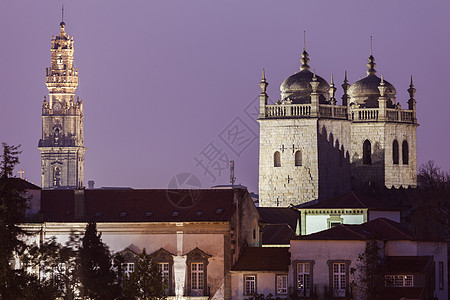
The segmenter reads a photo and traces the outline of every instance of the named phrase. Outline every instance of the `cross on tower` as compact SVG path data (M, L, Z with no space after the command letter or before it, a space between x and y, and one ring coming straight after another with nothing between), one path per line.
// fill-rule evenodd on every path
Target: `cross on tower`
M23 174L25 173L22 169L19 171L18 172L20 179L23 179Z
M290 182L293 178L291 178L288 174L287 181L289 184Z
M285 148L284 143L280 148L280 149L284 154L284 150L288 148Z
M299 148L294 145L296 144L293 144L292 146L292 150L294 154L295 152L295 150L299 150Z

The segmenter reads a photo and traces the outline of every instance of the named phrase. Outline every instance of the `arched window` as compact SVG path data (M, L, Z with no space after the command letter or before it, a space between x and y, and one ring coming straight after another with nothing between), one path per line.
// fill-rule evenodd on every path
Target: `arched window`
M408 144L406 140L404 140L402 144L402 161L404 165L408 165L409 161L409 153Z
M371 144L369 140L365 140L363 144L363 164L368 165L372 164L371 157Z
M295 152L295 166L302 166L302 152L299 150Z
M280 152L278 151L277 150L274 154L274 167L281 167L281 161Z
M60 176L61 178L61 172L59 167L54 167L53 178L53 183L54 187L59 187L61 185L61 181Z
M399 146L397 140L394 140L393 143L393 148L392 146L393 151L392 156L393 154L393 164L399 164Z

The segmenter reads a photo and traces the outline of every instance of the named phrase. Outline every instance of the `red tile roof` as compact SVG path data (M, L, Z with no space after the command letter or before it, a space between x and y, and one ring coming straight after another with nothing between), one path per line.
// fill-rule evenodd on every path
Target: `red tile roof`
M367 240L373 238L384 240L415 240L415 237L398 223L385 218L380 218L358 225L349 225L345 224L338 226L319 232L308 235L294 237L293 240Z
M347 209L367 208L372 210L393 211L398 211L399 209L389 206L378 200L363 194L356 192L352 191L324 201L312 203L306 203L297 207L303 209L319 209L338 208L342 209L349 208Z
M288 247L246 247L243 251L237 263L232 267L231 271L274 271L287 272L289 267L290 261L290 255Z
M25 180L19 178L13 177L9 177L11 178L0 178L0 184L2 184L5 180L9 182L12 186L18 189L29 190L41 190L41 188L40 187L29 182Z
M395 275L400 274L407 275L418 274L422 274L426 273L433 263L433 256L388 256L383 264L387 275Z
M291 229L295 231L297 222L300 218L300 212L293 208L271 207L258 207L257 209L263 223L272 224L285 224L290 225Z
M46 222L76 222L85 221L108 222L164 222L199 221L229 221L234 213L234 196L241 198L248 195L247 190L237 189L220 189L216 190L210 189L180 190L145 189L137 190L104 190L100 189L92 190L85 189L84 194L84 204L85 212L84 217L77 219L74 215L74 209L75 201L74 190L43 190L41 197L41 212Z
M262 242L263 245L289 245L292 237L295 236L295 232L291 228L291 227L286 224L270 224L263 227Z

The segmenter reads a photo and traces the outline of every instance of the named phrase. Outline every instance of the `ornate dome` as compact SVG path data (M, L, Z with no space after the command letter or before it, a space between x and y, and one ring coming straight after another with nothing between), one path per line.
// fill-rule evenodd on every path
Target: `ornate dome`
M359 80L352 84L351 85L348 91L350 98L350 103L356 103L364 107L378 107L378 98L380 94L378 87L380 85L381 79L376 74L375 66L376 66L374 57L371 55L369 58L368 68L366 77ZM387 87L386 94L388 98L388 106L392 106L395 105L395 99L396 91L393 85L385 80L383 80L386 87Z
M306 51L303 51L301 61L300 71L284 80L280 87L281 95L281 100L286 100L289 98L293 104L306 104L311 102L310 95L312 92L312 88L310 83L314 75L310 70L308 54ZM327 103L329 92L330 87L326 80L321 77L316 75L317 81L319 82L318 91L321 95L319 99L319 103Z

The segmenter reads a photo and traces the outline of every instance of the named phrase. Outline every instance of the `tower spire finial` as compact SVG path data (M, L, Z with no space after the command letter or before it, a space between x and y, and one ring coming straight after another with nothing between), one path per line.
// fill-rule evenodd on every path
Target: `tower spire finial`
M304 40L303 51L306 51L306 30L304 30Z
M372 57L373 54L373 50L372 52L373 48L373 38L371 34L370 39L370 54Z
M310 62L309 55L306 51L306 31L304 31L304 39L303 52L302 52L300 61L302 65L300 67L300 71L307 70L311 69L310 68L310 66L308 64L309 60Z

